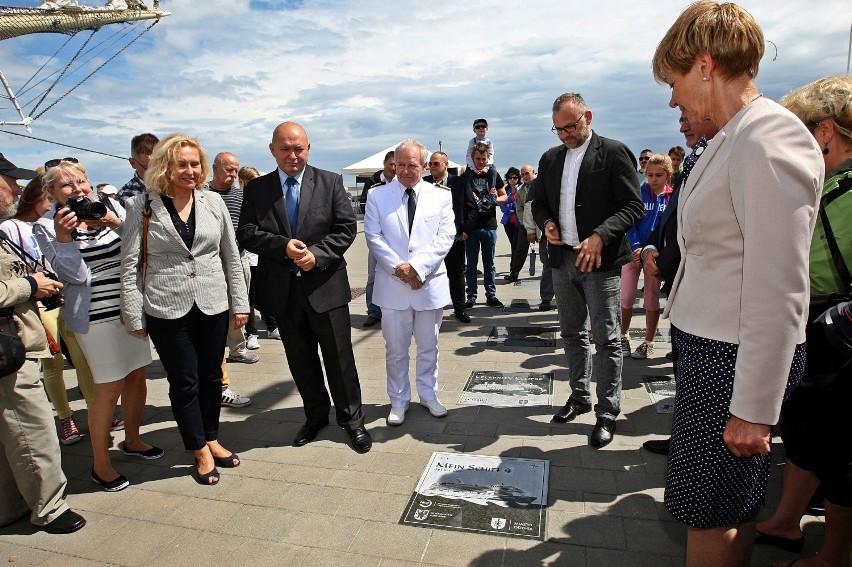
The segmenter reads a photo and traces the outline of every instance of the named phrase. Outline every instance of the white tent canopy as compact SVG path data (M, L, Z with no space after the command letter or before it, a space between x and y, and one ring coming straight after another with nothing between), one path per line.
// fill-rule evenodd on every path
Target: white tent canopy
M352 175L356 176L371 175L377 171L383 169L384 156L390 151L394 151L401 141L357 162L350 165L342 170L342 175ZM461 168L459 164L449 161L448 168Z

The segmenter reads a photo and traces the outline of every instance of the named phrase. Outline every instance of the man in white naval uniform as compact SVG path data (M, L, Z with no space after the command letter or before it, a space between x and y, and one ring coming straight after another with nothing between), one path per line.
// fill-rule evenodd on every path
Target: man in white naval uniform
M372 190L366 206L364 226L368 247L377 260L377 265L373 301L383 309L382 330L386 343L387 390L392 404L387 424L402 425L411 400L411 388L409 380L409 347L413 335L416 343L416 382L419 401L435 417L445 416L448 412L437 398L438 338L444 307L450 300L449 285L443 260L452 245L455 235L455 225L450 192L421 179L429 154L422 144L414 140L405 140L395 150L396 176L391 182Z

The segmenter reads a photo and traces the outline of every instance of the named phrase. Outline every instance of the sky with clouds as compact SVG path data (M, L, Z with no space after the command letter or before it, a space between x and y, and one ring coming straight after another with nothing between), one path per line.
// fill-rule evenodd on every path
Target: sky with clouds
M499 171L537 161L542 152L559 142L551 132L551 102L564 91L581 92L593 113L592 128L601 135L624 141L636 154L646 146L659 152L684 143L677 130L678 111L668 108L669 89L654 82L649 62L661 37L688 2L664 0L649 2L484 1L432 2L415 6L380 0L204 0L160 0L161 8L172 13L32 125L33 136L122 156L129 155L129 138L147 130L162 136L179 130L199 138L211 155L224 150L235 152L242 163L269 172L275 165L267 147L274 126L285 120L299 121L310 135L312 165L336 171L405 138L417 138L432 150L441 145L453 161L462 162L474 118L487 117ZM816 7L811 0L743 0L742 4L756 17L768 42L756 84L772 99L818 78L846 72L852 10L849 0L825 0ZM32 167L54 157L77 156L88 168L93 181L122 185L133 174L126 161L65 148L0 132L0 150L21 167ZM19 89L44 62L48 71L68 61L73 49L58 62L47 59L67 37L57 34L40 34L0 41L0 67L14 89ZM1 100L0 120L16 119L8 101ZM95 35L92 44L126 26L108 26ZM2 0L2 5L33 7L39 2ZM21 126L0 126L0 130L26 134Z

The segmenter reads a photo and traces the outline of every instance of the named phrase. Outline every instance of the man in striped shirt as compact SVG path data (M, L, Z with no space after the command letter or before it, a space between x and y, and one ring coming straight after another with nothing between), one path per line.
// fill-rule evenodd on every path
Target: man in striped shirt
M235 231L239 223L240 211L242 206L243 194L236 182L239 166L239 161L236 155L228 152L220 152L215 156L212 167L213 177L208 183L208 188L221 196L227 206ZM233 324L229 325L228 341L229 355L227 361L253 364L259 360L259 356L248 351L259 348L256 329L251 315L246 325L246 335L242 334L244 330L235 328ZM223 364L222 388L223 386L222 405L234 407L242 407L251 404L250 398L241 396L231 389L228 375ZM241 255L246 281L247 289L250 282L250 270L248 260L245 255L245 251L241 249Z

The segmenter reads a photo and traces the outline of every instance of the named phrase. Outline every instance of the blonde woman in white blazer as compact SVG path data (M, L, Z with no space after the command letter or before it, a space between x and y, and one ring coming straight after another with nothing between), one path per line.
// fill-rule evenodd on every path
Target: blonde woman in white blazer
M823 158L812 136L795 116L761 94L754 82L764 50L763 33L750 14L737 5L703 0L687 7L659 44L652 63L655 79L672 87L670 106L679 108L692 124L708 119L720 129L693 169L678 201L678 242L682 256L664 314L671 318L679 351L676 398L665 494L666 508L688 527L687 565L748 565L756 532L755 517L764 500L768 478L771 427L777 422L782 400L800 382L804 365L804 332L808 303L808 251L824 174Z
M210 172L206 153L196 139L176 133L158 143L151 156L145 179L149 193L139 195L129 200L122 252L122 310L127 329L139 335L150 334L168 376L172 409L186 449L193 451L197 463L193 476L199 484L212 485L220 481L216 465L228 468L239 466L239 457L222 447L218 441L219 416L221 396L221 362L226 340L229 310L235 314L235 324L240 328L247 321L248 297L230 216L220 196L201 188ZM143 214L150 203L150 223L143 232ZM142 239L147 237L147 254L141 258ZM140 268L144 260L147 270L143 281Z
M391 401L388 423L393 426L402 424L411 399L411 389L409 381L409 346L414 335L417 351L415 369L419 402L435 417L445 416L447 411L437 398L438 360L438 338L444 306L451 301L444 259L452 246L455 235L455 224L450 191L421 180L428 158L428 151L417 141L405 140L395 150L396 176L390 183L371 189L365 213L365 233L369 249L377 261L373 301L383 309L382 330L386 343L387 390ZM409 188L414 202L409 201Z

